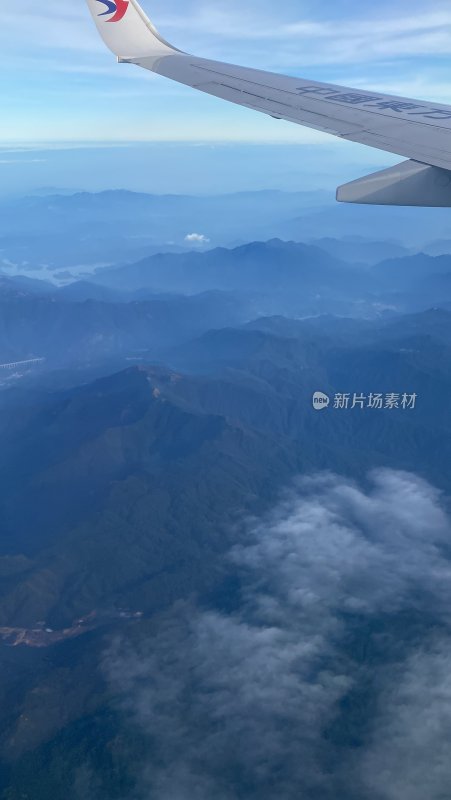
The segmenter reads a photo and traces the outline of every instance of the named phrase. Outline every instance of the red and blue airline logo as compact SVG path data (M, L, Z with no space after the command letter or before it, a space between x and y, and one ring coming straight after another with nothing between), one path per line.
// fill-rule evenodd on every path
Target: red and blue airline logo
M98 15L100 17L109 15L113 15L106 22L118 22L123 19L127 11L129 4L129 0L97 0L100 2L105 6L106 6L106 10Z

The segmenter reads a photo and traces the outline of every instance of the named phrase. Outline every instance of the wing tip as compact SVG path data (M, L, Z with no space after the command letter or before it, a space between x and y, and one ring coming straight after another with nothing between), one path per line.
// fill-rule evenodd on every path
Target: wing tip
M108 48L117 56L119 61L124 62L135 58L152 57L158 57L180 52L162 37L136 0L87 0L87 4L101 37Z

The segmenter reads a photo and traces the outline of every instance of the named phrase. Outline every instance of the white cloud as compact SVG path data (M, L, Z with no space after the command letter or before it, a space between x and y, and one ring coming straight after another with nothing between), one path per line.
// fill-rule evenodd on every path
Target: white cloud
M413 653L406 663L395 668L379 699L379 715L373 730L371 742L360 767L363 782L374 791L381 800L437 800L448 796L451 783L451 761L449 754L451 735L451 638L437 638Z
M197 233L193 233L185 235L185 242L190 244L201 245L209 243L210 239L206 235Z
M451 526L438 492L414 475L384 470L373 473L366 489L332 475L299 480L269 516L247 522L244 541L233 549L228 562L241 584L234 611L228 614L218 608L203 610L191 603L181 603L161 618L152 638L137 648L119 640L108 655L106 666L111 684L125 708L150 738L149 763L144 771L143 796L163 800L235 800L237 796L262 800L345 796L351 800L441 800L449 789L451 770L446 754L451 726L451 630L448 623L451 598L451 566L448 556ZM363 698L379 695L379 709L372 724ZM349 730L363 741L357 753L347 740ZM361 700L341 705L354 691ZM435 624L434 644L429 643L431 619ZM377 651L374 663L362 654Z

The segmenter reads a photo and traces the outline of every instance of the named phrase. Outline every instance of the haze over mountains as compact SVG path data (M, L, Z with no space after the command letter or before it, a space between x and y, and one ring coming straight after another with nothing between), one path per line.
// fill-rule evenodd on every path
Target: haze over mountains
M449 791L448 731L451 721L448 686L451 663L450 599L451 329L451 255L446 253L446 217L437 214L435 255L418 252L419 228L408 240L377 228L386 211L376 209L371 232L335 237L336 209L313 207L316 198L276 194L190 199L108 193L18 201L5 212L3 251L29 261L24 272L9 263L0 279L0 364L41 357L46 361L0 370L0 797L4 800L268 800L442 800ZM300 202L310 230L302 242L280 238ZM29 277L70 271L85 260L94 269L53 283ZM329 406L318 412L311 403L315 391L329 396ZM194 232L212 239L191 247L183 238ZM172 251L155 252L152 243L170 239ZM208 226L198 226L201 214L210 216Z
M59 288L45 281L22 277L3 276L0 280L0 364L38 357L46 358L46 369L94 365L106 360L125 365L128 359L164 359L167 348L195 338L208 330L240 325L263 316L286 316L296 318L337 315L366 320L376 320L402 313L415 313L438 307L451 308L451 257L420 254L389 259L376 264L345 262L316 246L273 240L266 242L255 242L232 249L220 248L201 253L159 254L130 265L100 269L91 276Z
M248 192L211 196L187 196L142 194L125 191L59 193L56 189L48 193L0 200L0 257L4 271L32 274L58 274L63 281L69 272L76 275L96 266L132 262L156 253L234 246L256 240L264 241L275 238L318 244L337 258L368 263L421 250L436 255L449 252L450 235L447 209L409 209L352 207L336 204L333 197L321 192Z

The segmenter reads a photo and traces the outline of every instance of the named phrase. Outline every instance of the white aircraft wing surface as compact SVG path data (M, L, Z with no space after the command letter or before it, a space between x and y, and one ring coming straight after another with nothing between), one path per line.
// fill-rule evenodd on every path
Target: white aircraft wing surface
M336 196L340 201L378 204L451 206L451 106L306 80L196 57L179 51L163 39L135 0L86 0L103 40L121 62L132 63L201 91L274 117L292 122L407 158L399 165L358 180L339 188Z

